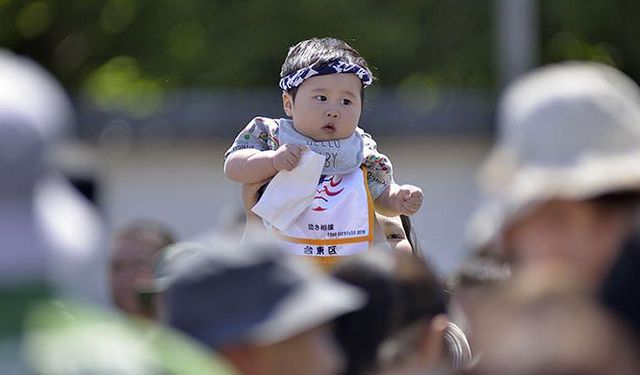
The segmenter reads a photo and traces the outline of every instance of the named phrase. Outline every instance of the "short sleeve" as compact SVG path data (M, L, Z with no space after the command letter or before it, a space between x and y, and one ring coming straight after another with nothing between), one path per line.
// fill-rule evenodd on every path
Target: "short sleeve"
M255 149L261 151L273 150L277 149L279 145L278 136L278 126L277 121L269 118L257 117L250 121L248 125L238 134L230 148L224 154L225 161L231 153L243 149Z
M377 150L377 144L374 139L360 128L355 129L363 138L364 142L364 165L367 170L367 180L370 192L374 200L390 185L394 182L393 177L393 169L391 161L388 157Z

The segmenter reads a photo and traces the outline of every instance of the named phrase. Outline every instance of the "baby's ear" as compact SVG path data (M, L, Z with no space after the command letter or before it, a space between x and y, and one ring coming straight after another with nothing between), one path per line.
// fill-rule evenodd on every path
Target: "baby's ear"
M283 107L285 114L290 117L292 116L293 98L289 93L285 92L282 93Z

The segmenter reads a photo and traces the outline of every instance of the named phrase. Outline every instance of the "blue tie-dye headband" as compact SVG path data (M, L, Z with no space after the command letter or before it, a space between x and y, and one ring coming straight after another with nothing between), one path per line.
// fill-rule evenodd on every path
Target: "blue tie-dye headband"
M330 62L322 64L315 64L298 70L282 78L279 83L280 88L285 91L288 91L301 85L304 80L317 75L322 75L338 73L352 73L357 75L361 80L365 88L373 83L373 76L368 69L356 64L352 64L339 60L335 60Z

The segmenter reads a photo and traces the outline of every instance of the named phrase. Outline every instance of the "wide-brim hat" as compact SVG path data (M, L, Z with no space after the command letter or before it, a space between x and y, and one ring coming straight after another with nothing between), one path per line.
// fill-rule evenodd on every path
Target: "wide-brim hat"
M21 285L40 286L57 296L105 304L107 300L105 236L101 220L93 205L80 195L68 181L54 169L50 153L74 125L75 116L71 102L60 83L41 66L28 58L0 48L0 207L0 285L13 288Z
M485 199L471 223L470 232L473 247L482 247L494 240L507 224L542 203L554 198L581 200L603 194L640 189L640 90L634 82L618 70L598 63L571 62L542 67L514 82L505 92L500 101L498 118L499 136L497 144L484 166L481 177L481 186Z
M165 293L165 298L168 323L214 349L228 344L247 343L255 345L264 345L279 342L330 321L338 316L361 307L365 298L359 290L327 276L283 251L275 243L232 245L223 240L213 244L206 244L205 249L192 256L183 258L172 267L174 274Z

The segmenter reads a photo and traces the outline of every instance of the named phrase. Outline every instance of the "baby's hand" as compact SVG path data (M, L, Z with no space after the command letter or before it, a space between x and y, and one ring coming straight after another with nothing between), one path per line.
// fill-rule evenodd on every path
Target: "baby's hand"
M402 214L409 215L413 215L418 211L422 204L423 199L423 195L422 191L419 187L411 185L401 185L398 189L397 193L394 197L394 206L396 210Z
M296 167L300 159L302 152L308 148L304 146L289 144L284 144L277 149L274 153L271 160L273 168L278 172L282 170L290 171Z

